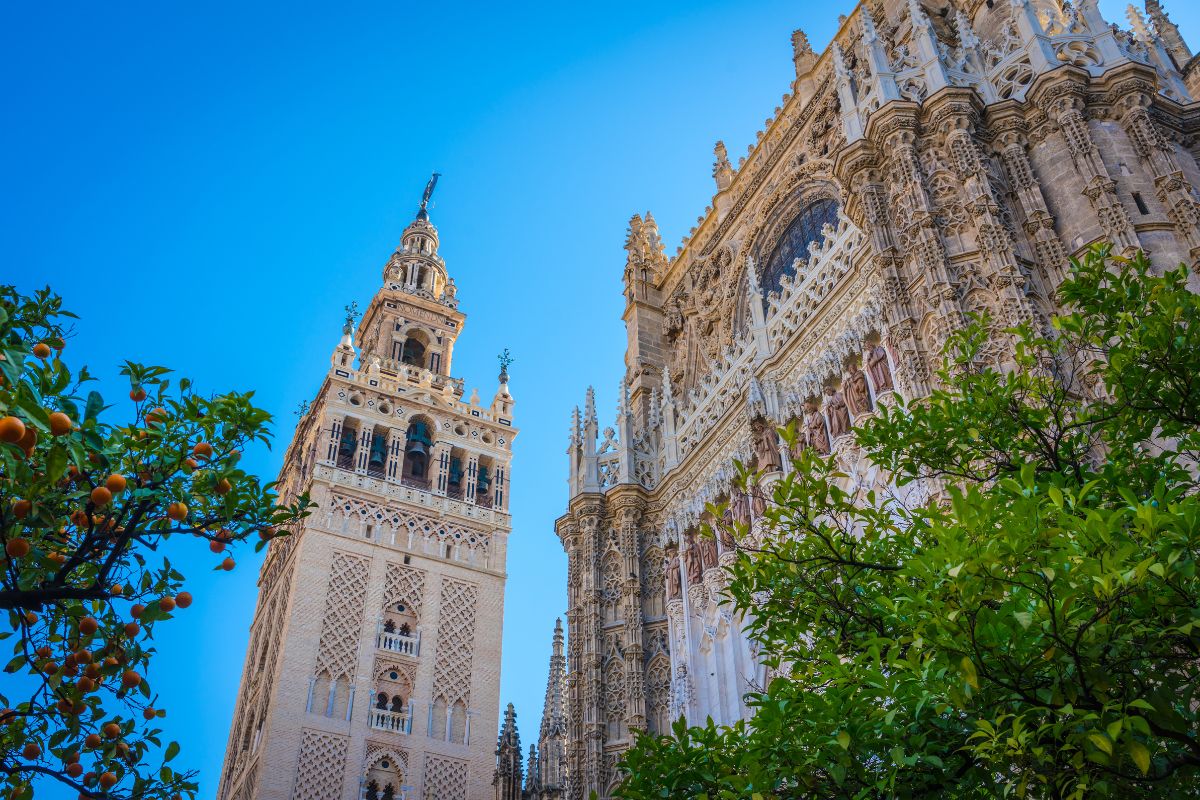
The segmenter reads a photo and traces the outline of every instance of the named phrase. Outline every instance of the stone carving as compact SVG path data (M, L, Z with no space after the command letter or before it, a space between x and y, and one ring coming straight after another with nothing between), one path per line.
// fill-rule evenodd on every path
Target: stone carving
M684 551L683 550L689 586L699 585L702 581L702 576L703 566L697 546L694 540L694 535L689 535L688 545Z
M753 447L757 462L758 469L765 472L772 472L779 471L781 467L777 435L773 427L764 420L760 419L754 424L753 441Z
M845 400L852 414L856 417L870 412L872 408L869 389L865 373L860 370L857 364L851 363L845 381Z
M849 432L851 425L850 418L846 403L841 392L830 386L826 388L826 409L829 421L830 436L835 439Z
M871 350L868 360L868 369L877 394L895 389L888 363L888 357L885 349L881 344L877 344Z
M668 599L674 599L680 597L681 589L681 572L678 553L674 548L667 550L667 556L665 560L667 589Z
M825 422L820 412L816 400L810 399L804 402L805 416L805 432L807 436L807 442L818 454L825 455L830 452L830 444Z
M697 538L697 542L700 553L701 560L705 569L707 569L717 566L717 546L716 539L712 536L700 534Z

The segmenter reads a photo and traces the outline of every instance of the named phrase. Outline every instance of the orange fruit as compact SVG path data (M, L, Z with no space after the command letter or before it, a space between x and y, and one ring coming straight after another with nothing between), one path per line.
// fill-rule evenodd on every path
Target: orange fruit
M35 742L30 742L25 745L22 754L27 760L34 760L41 756L41 749Z
M45 359L49 357L52 351L49 345L43 342L40 342L34 346L32 351L35 356L41 359Z
M144 605L139 603L132 606L130 610L130 614L135 618L139 618L145 609Z
M193 603L193 596L188 592L184 591L179 593L175 598L175 602L179 608L186 609Z
M213 553L218 553L222 552L225 548L225 544L221 541L217 540L212 540L209 545L210 549Z
M167 411L161 407L156 407L147 413L145 418L147 425L159 424L166 421L167 415Z
M214 451L210 443L204 442L199 442L193 446L192 453L198 458L207 459L212 457Z
M140 632L140 626L134 622L129 622L124 627L124 633L130 638L135 638Z
M24 424L19 418L12 416L5 416L0 421L0 441L11 443L16 443L20 441L25 434L26 428Z
M85 649L80 649L73 654L78 663L89 664L93 661L93 656L91 652Z
M187 518L188 510L186 504L176 501L178 502L173 502L168 506L167 515L172 519L178 521L182 521Z
M115 596L119 596L123 595L123 586L120 584L113 584L110 589L110 593Z
M235 562L233 558L227 557L222 561L221 566L222 570L229 571L233 570L235 566Z
M125 491L127 484L126 478L122 475L115 473L106 478L105 487L114 495L120 494Z
M112 501L113 497L112 492L105 486L98 486L91 491L90 498L92 503L99 507L106 506Z
M32 509L32 502L29 500L23 499L19 499L13 502L12 509L14 516L18 519L22 519L28 515Z
M79 678L76 684L77 688L83 693L88 693L92 691L96 688L96 684L94 680L86 676L84 676Z
M18 446L27 451L27 454L35 447L38 440L38 435L35 429L31 427L26 427L21 437L16 443Z
M111 739L116 739L121 733L121 726L115 722L111 722L104 725L102 729L102 732L105 737Z
M176 606L176 602L174 598L169 596L166 596L160 599L160 607L163 611L168 612L174 610Z
M223 478L214 486L214 491L219 495L227 494L232 488L232 486L229 480Z
M87 637L95 633L98 629L98 621L94 618L89 616L81 619L79 623L79 632Z
M6 546L6 553L12 558L21 558L29 553L31 546L28 540L19 537L10 540Z
M90 749L94 749L100 746L102 742L101 735L93 733L85 737L84 746Z
M56 551L49 553L47 557L56 564L60 565L66 562L67 556L61 552Z
M67 775L72 778L77 778L83 773L83 766L77 762L74 762L67 765L66 770Z
M199 463L193 458L187 458L184 463L186 468L185 472L186 471L194 471L199 467Z
M143 716L145 720L149 721L154 719L157 715L156 711L151 707L147 707L143 712Z
M113 772L104 772L99 777L99 785L106 791L114 786L119 781Z
M72 422L69 416L65 413L56 411L49 415L50 433L55 436L61 436L70 432L72 428Z
M129 394L130 399L135 402L140 402L146 399L147 394L140 386L131 390Z
M80 759L80 754L76 751L72 751L63 756L64 763L69 764L77 763Z
M32 625L36 624L39 618L36 612L31 611L27 611L25 615L25 619L28 625Z
M136 687L141 683L142 679L140 675L132 670L126 670L122 676L122 685L127 688L131 689Z

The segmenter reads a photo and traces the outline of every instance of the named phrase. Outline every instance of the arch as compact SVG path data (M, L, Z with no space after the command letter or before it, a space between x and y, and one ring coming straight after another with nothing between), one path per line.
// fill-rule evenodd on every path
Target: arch
M423 415L416 415L411 418L406 431L403 478L427 481L436 427L431 419Z
M389 747L382 747L374 746L379 749L369 750L363 769L363 776L366 777L372 769L379 765L382 760L387 759L391 764L400 765L402 769L407 765L407 757L399 751Z
M839 206L838 200L825 196L820 196L806 201L771 243L770 250L760 264L759 283L765 295L780 290L784 279L795 275L795 260L807 259L809 244L824 240L823 225L837 226Z

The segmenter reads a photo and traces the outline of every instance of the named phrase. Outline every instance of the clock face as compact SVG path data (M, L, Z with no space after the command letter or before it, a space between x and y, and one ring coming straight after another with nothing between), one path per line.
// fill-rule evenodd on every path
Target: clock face
M809 255L809 243L823 241L822 227L826 224L836 226L838 219L838 203L831 199L821 199L808 204L790 224L776 243L770 256L765 260L760 282L764 294L779 290L784 275L795 275L794 263L797 258L807 259Z

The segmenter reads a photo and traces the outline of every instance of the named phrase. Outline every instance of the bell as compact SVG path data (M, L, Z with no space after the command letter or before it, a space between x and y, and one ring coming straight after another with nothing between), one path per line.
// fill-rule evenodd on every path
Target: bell
M432 444L426 424L419 421L413 423L410 429L408 437L410 442L421 443L427 446Z
M487 492L491 482L487 475L487 470L486 466L480 465L478 474L477 487L477 492Z
M462 468L461 459L456 457L451 459L449 471L449 483L456 485L460 484L464 473Z
M424 443L419 440L413 440L407 449L407 453L413 454L428 455L428 450Z

